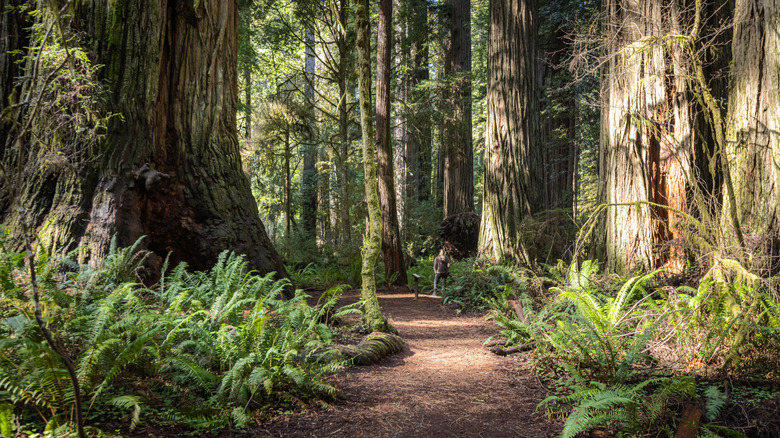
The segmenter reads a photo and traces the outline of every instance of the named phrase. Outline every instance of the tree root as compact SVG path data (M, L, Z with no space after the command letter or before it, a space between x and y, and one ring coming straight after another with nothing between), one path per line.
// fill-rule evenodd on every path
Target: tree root
M405 344L404 340L398 336L391 334L379 332L374 332L365 337L367 338L355 346L341 345L331 346L321 351L315 352L313 356L317 362L331 362L350 361L354 365L369 365L377 363L387 355L399 352L402 350Z

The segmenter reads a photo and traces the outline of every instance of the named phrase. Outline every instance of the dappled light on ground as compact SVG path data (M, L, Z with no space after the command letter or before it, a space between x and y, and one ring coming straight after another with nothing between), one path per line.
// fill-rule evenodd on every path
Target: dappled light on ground
M546 395L530 374L517 359L495 356L481 344L497 330L479 314L458 314L442 305L441 299L422 296L416 301L413 294L379 293L380 305L408 344L402 352L386 357L379 365L352 368L335 376L331 380L341 391L339 398L325 409L313 409L305 413L286 416L267 425L263 432L270 436L329 437L550 437L560 432L560 424L548 420L535 407ZM353 290L344 297L348 301L357 300L358 292Z

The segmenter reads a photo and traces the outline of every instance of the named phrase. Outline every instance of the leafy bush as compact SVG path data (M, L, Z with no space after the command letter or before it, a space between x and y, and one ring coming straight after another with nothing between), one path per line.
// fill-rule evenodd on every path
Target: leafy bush
M244 426L257 411L278 403L296 403L312 397L332 396L334 390L320 376L340 367L307 360L308 353L330 343L333 335L324 321L339 315L334 302L343 289L330 290L316 307L310 306L300 290L292 300L279 299L287 282L249 272L244 257L224 251L210 272L189 272L183 263L164 275L156 288L150 290L134 282L144 256L136 251L137 245L122 250L112 246L110 255L96 268L44 258L46 264L37 267L41 274L43 318L75 363L83 397L89 400L86 418L97 422L126 416L130 428L144 421L202 429L220 428L229 425ZM19 254L2 253L0 266L6 279L0 299L0 402L18 407L26 422L45 422L50 428L68 424L65 415L74 396L64 366L43 340L26 297L26 287Z

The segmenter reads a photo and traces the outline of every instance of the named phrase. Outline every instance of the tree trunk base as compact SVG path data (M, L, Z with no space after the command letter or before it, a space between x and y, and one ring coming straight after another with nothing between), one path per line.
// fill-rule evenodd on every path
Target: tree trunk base
M457 259L468 257L476 254L478 247L480 218L475 212L463 212L446 217L440 224L441 236L443 240L443 245L448 254Z

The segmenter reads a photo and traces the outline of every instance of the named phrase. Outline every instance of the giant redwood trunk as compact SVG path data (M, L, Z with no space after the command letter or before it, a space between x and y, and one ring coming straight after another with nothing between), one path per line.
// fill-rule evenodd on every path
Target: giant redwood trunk
M487 120L485 154L484 199L479 244L481 253L495 260L524 261L521 245L521 222L524 217L540 209L542 205L543 178L540 172L541 154L538 137L538 111L536 93L536 47L536 6L534 0L493 0L490 4L490 21L487 60Z
M387 281L397 285L406 285L407 281L403 253L403 248L399 228L394 180L393 157L390 132L390 106L391 64L392 0L379 0L379 10L377 52L376 107L376 145L379 199L381 207L381 217L382 249L385 267L385 274Z
M446 0L445 5L446 16L444 20L444 61L443 116L441 154L441 160L443 167L443 206L445 222L459 221L460 216L467 217L474 214L474 200L472 126L471 71L470 0ZM457 255L467 255L474 252L477 246L476 239L460 239L450 240L445 235L445 244ZM470 230L463 235L476 237L477 224L466 220L460 222L469 223Z
M726 141L736 200L737 213L747 240L754 244L768 237L776 237L780 228L780 210L778 204L780 200L780 110L780 10L780 0L768 0L759 2L739 0L735 3L734 21L733 58L730 73L730 86L726 134Z
M600 199L611 206L607 210L603 244L610 269L620 272L636 269L650 269L666 265L669 270L678 272L684 265L684 255L680 246L681 230L675 226L678 215L664 206L686 211L686 186L690 168L692 135L686 70L679 47L656 38L679 29L681 16L677 1L670 3L659 0L608 0L605 10L609 60L602 77L602 107L600 173Z
M101 79L110 92L106 111L123 116L111 118L103 141L80 156L70 152L84 150L87 139L72 132L59 147L72 162L61 166L44 166L33 158L46 146L35 143L36 135L23 135L29 169L18 202L27 209L23 216L35 227L43 245L68 250L80 245L81 255L94 260L106 256L111 238L116 236L119 245L128 246L145 234L142 246L154 253L158 262L170 253L172 262L186 261L194 269L210 269L220 251L230 249L246 255L252 269L287 275L260 221L248 181L241 169L236 126L237 90L237 13L235 1L114 1L87 0L73 4L73 23L94 64L102 64ZM15 210L3 218L18 235L20 216ZM32 124L31 133L44 129L44 117ZM5 148L3 160L15 153L13 144Z

